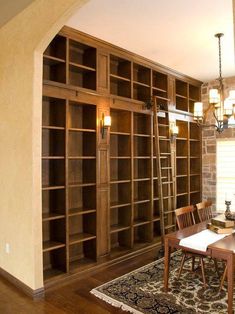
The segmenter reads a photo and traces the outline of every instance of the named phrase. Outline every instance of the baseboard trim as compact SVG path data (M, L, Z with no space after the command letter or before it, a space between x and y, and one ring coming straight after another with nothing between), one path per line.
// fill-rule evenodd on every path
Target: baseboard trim
M60 287L69 283L71 283L79 279L85 278L87 275L91 275L96 273L99 271L107 269L107 268L123 262L134 258L140 255L144 254L153 250L159 250L162 244L158 243L153 244L135 251L127 253L125 256L116 257L116 258L109 260L111 259L107 256L105 262L105 256L100 263L98 262L93 266L87 269L82 270L84 271L75 272L72 274L67 274L61 275L55 278L47 280L44 284L45 292L46 293L57 288L59 284L61 286Z
M40 299L44 297L44 287L34 290L33 289L29 287L18 279L0 267L0 276L10 283L25 294L35 300L36 299Z

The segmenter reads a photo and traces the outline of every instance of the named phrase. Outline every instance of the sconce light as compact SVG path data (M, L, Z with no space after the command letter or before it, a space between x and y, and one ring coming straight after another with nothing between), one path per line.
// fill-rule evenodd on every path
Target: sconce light
M176 126L175 122L170 122L170 138L172 143L176 138L179 132L179 128L180 127Z
M111 125L111 116L104 116L104 114L102 114L102 119L100 121L100 126L102 138L104 138L105 130L107 130Z

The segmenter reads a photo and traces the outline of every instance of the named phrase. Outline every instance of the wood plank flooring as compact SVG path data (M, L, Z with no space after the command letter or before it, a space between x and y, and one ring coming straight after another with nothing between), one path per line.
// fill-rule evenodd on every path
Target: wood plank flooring
M97 314L120 313L127 313L110 305L97 298L89 293L91 289L104 283L120 276L149 263L156 260L157 250L155 249L149 252L128 260L109 267L83 279L74 281L72 283L59 287L51 289L47 291L44 299L34 301L13 286L4 279L0 277L0 314L66 314Z

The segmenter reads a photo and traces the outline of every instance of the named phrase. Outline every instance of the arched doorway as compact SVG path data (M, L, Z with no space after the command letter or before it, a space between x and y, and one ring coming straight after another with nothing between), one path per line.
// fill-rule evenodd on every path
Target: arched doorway
M1 130L2 135L1 140L2 144L0 150L1 157L0 170L2 183L0 202L0 223L1 233L0 242L2 247L9 247L0 258L0 267L5 275L9 274L18 280L24 290L32 294L43 287L42 264L42 240L41 221L41 108L42 86L42 54L47 45L73 12L87 2L87 0L53 0L49 1L35 0L21 12L13 18L0 29L0 40L2 48L0 53L1 67L1 101L0 99L2 121Z

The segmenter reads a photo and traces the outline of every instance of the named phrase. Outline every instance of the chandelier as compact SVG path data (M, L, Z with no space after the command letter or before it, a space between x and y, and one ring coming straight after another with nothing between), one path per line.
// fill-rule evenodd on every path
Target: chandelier
M209 105L207 109L203 112L203 102L194 102L194 118L200 126L205 127L215 127L216 131L220 133L225 129L229 127L235 127L230 121L233 114L235 117L235 90L230 90L228 98L225 98L224 89L223 79L222 75L221 56L221 37L225 34L221 33L217 33L214 37L218 38L219 58L219 78L217 79L218 83L218 89L213 89L215 88L209 90ZM213 115L215 119L215 124L205 124L205 122L207 115L210 110L213 110Z

